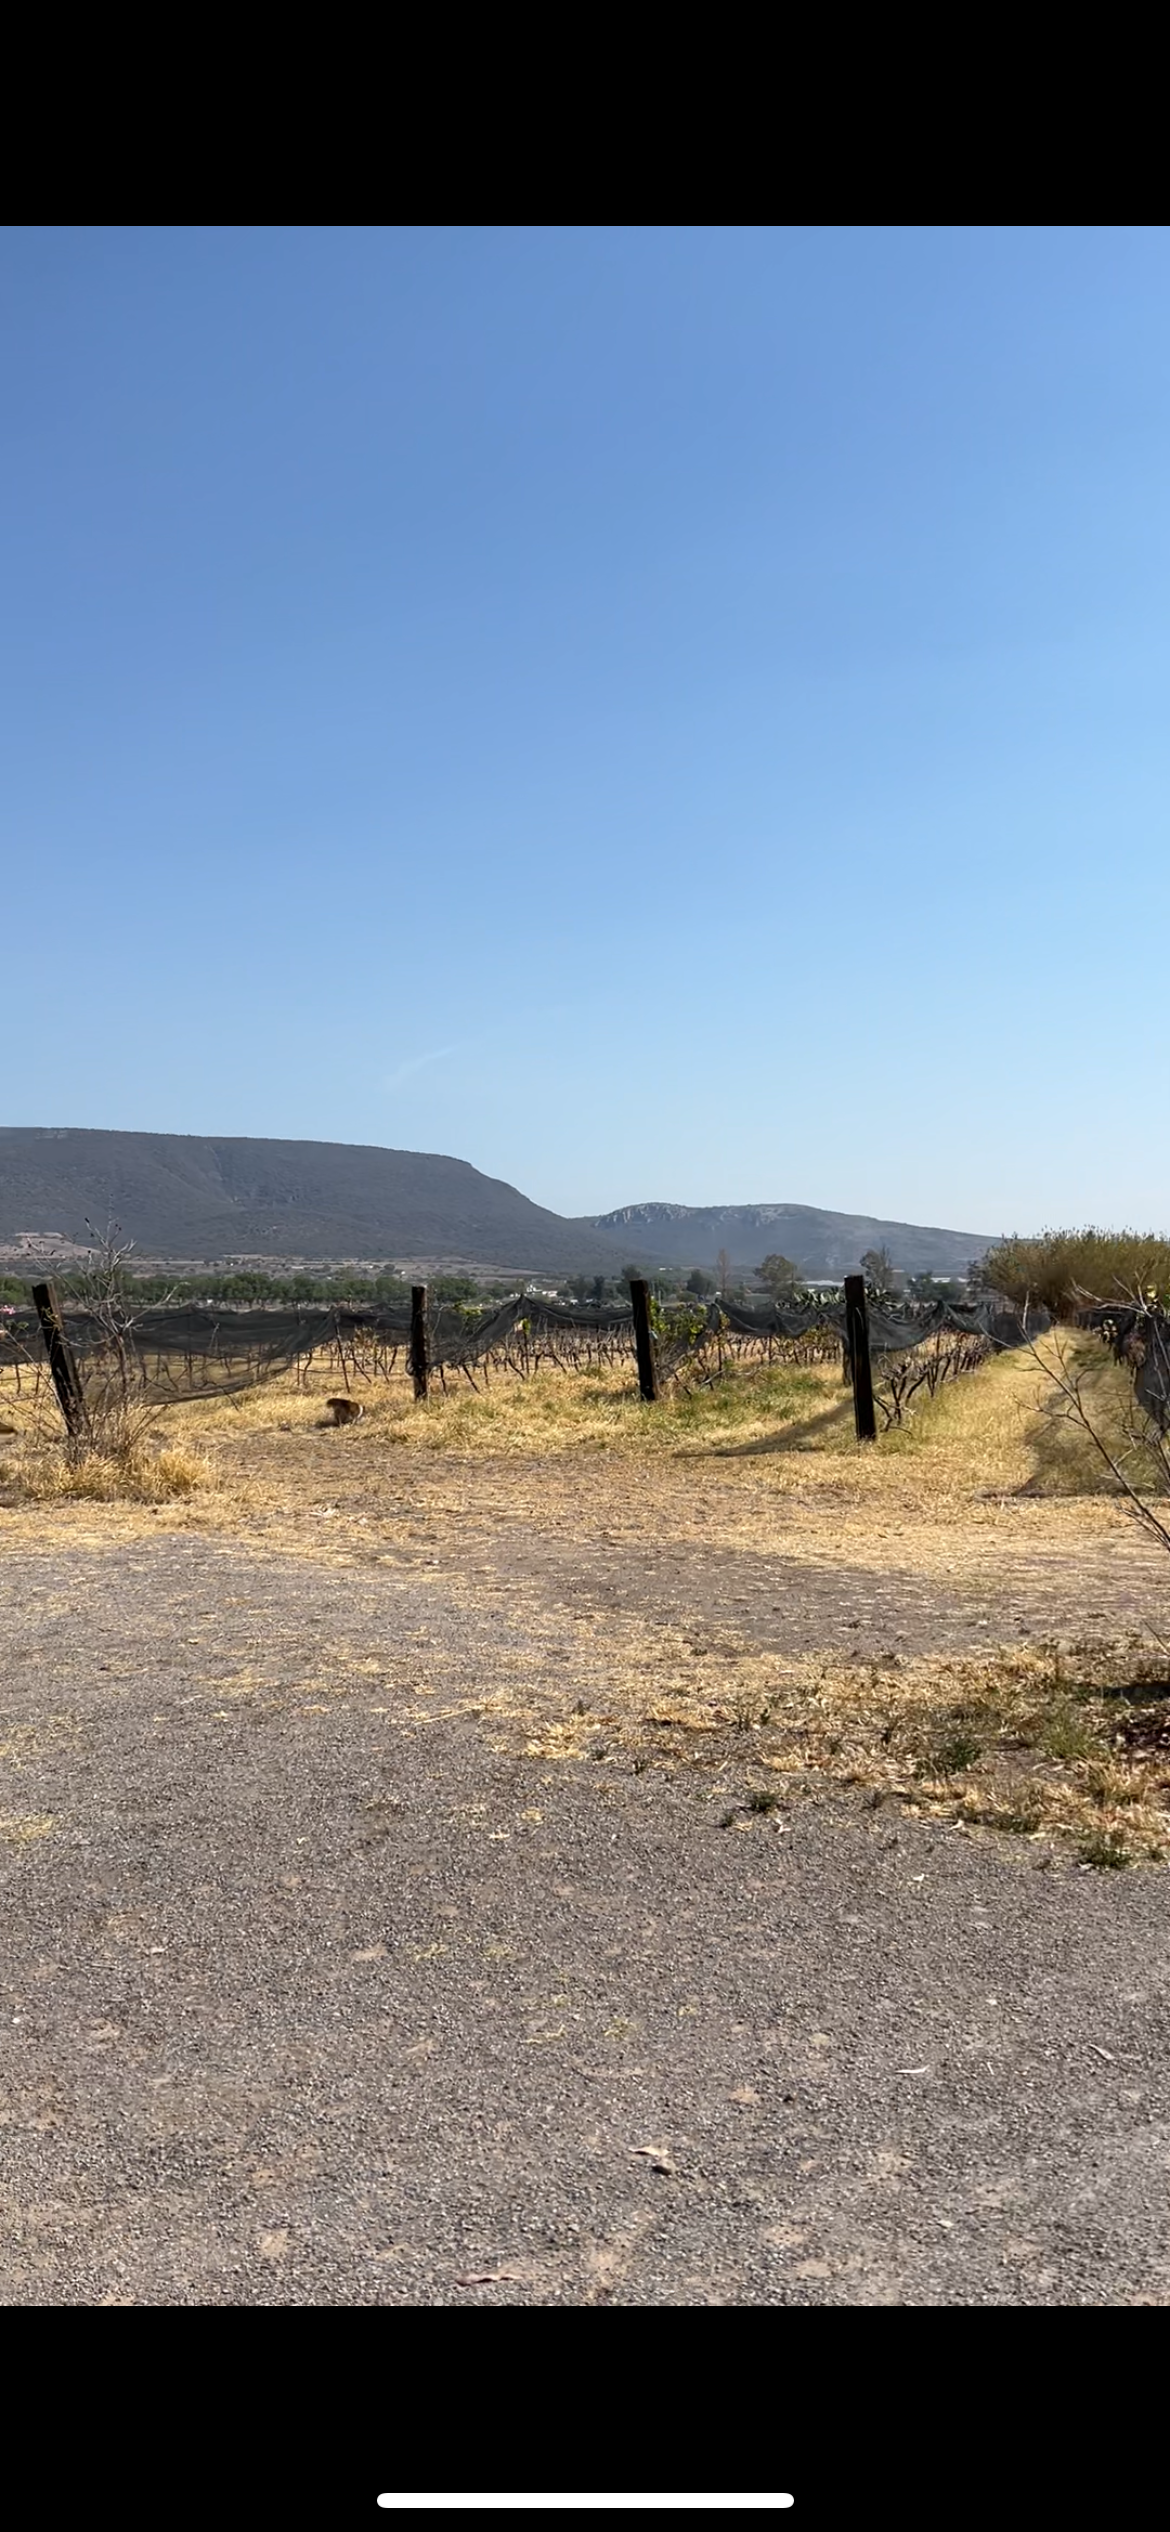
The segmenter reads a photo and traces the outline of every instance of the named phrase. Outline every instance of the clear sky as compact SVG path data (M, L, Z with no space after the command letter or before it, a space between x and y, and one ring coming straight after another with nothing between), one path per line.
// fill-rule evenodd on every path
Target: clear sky
M1170 931L1170 229L13 229L0 233L0 455L4 1121L374 1142L457 1154L567 1213L638 1200L803 1202L987 1231L1090 1218L1167 1228L1165 955Z

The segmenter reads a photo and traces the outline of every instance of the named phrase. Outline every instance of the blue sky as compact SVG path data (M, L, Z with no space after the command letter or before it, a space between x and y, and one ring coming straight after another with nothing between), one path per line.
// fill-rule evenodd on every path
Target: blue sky
M568 1213L642 1199L805 1202L985 1231L1091 1218L1170 1228L1162 1160L1170 1037L1158 1014L1170 913L1170 231L1163 229L9 229L0 236L0 465L5 1045L2 1121L342 1139L456 1153Z

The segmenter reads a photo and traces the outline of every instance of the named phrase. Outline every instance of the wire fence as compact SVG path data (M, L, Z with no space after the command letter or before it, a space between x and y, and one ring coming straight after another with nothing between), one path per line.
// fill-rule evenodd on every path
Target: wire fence
M139 1397L160 1405L245 1390L290 1372L303 1384L314 1365L334 1370L347 1390L410 1369L418 1319L406 1305L305 1305L294 1308L208 1304L123 1311L112 1347L109 1314L73 1305L65 1297L58 1313L83 1391L95 1393L116 1374L124 1384L128 1365ZM442 1302L425 1310L426 1361L444 1390L450 1381L489 1386L493 1375L530 1378L546 1367L580 1371L615 1367L636 1354L632 1305L559 1304L521 1292L488 1307ZM839 1362L850 1377L845 1309L833 1301L694 1302L650 1305L659 1379L691 1386L765 1365ZM875 1363L875 1395L887 1425L900 1422L913 1401L1008 1346L1022 1344L1049 1323L1047 1313L1018 1312L990 1299L973 1305L919 1304L895 1312L871 1305L868 1315L869 1347ZM51 1378L43 1326L35 1309L0 1310L0 1366L13 1374L16 1393L37 1396Z

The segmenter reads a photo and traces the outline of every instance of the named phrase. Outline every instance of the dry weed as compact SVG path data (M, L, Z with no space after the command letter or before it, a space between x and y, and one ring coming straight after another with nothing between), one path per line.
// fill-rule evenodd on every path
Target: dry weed
M137 1444L115 1454L70 1451L66 1446L33 1448L25 1454L13 1476L18 1496L41 1505L72 1500L93 1502L157 1504L190 1498L198 1489L214 1484L214 1472L208 1458L182 1446L152 1451Z
M828 1781L867 1792L875 1806L890 1798L911 1813L1073 1844L1089 1863L1160 1861L1170 1855L1170 1660L1137 1635L1107 1643L1035 1646L987 1656L859 1666L813 1657L796 1661L729 1644L698 1686L688 1645L668 1631L612 1627L604 1676L589 1710L546 1717L535 1731L523 1696L497 1695L491 1707L501 1721L529 1722L528 1754L543 1760L605 1756L612 1762L689 1769L736 1783L746 1813L768 1812Z

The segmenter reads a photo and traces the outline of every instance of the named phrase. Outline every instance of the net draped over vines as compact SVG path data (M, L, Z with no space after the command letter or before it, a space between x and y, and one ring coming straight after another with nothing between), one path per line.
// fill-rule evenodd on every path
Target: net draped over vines
M356 1380L388 1376L408 1354L412 1320L407 1305L307 1305L286 1309L205 1304L145 1309L127 1318L117 1341L119 1375L130 1375L139 1394L160 1404L243 1390L321 1358L334 1363L347 1386ZM615 1363L634 1354L631 1305L562 1304L520 1292L491 1308L439 1302L427 1312L428 1358L444 1386L447 1374L465 1375L474 1387L495 1368L527 1375L547 1362L571 1369ZM660 1369L666 1377L681 1376L687 1364L839 1359L846 1317L840 1303L719 1300L688 1305L653 1305ZM1050 1324L1046 1311L1024 1314L992 1299L967 1306L921 1304L898 1314L871 1305L868 1328L878 1381L903 1357L921 1364L932 1346L935 1363L968 1369L990 1352L1024 1343ZM0 1314L0 1362L37 1388L48 1375L44 1344L36 1311L20 1308ZM111 1379L109 1324L64 1301L61 1316L84 1385Z
M1164 1432L1170 1429L1170 1317L1160 1308L1136 1304L1129 1306L1098 1305L1078 1313L1078 1323L1094 1329L1108 1345L1116 1360L1130 1369L1138 1407Z

